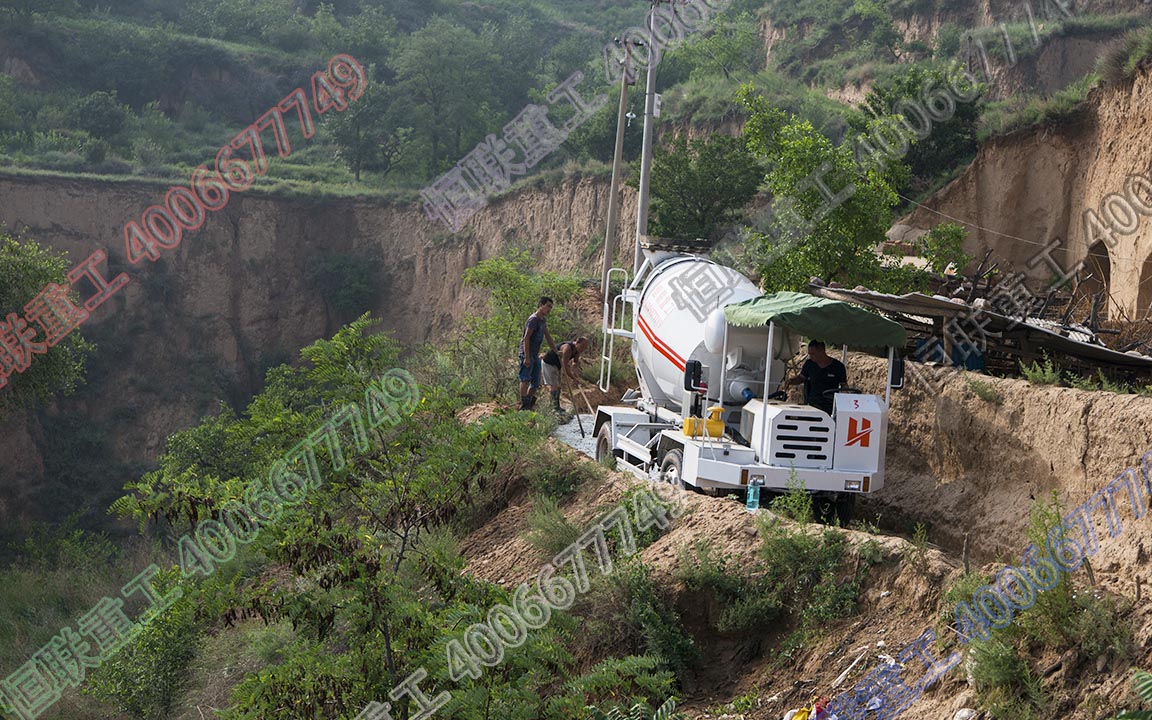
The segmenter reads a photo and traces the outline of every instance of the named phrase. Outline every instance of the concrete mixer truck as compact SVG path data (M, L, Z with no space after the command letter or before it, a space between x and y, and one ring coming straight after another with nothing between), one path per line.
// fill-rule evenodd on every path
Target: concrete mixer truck
M816 497L816 506L827 519L834 512L847 523L858 495L872 494L883 487L890 390L903 384L903 362L896 356L907 338L901 325L855 305L799 293L764 294L743 275L697 255L644 249L642 264L630 283L626 270L612 267L608 277L623 280L624 291L604 303L600 386L607 391L616 340L630 341L639 388L626 394L620 406L599 406L594 423L597 460L615 457L617 466L648 478L720 494L745 491L751 484L780 492L796 481ZM802 336L843 347L874 352L888 357L888 381L884 398L848 386L829 391L834 412L787 402L781 390L787 361L797 354Z
M895 355L907 341L903 326L852 304L796 293L762 294L750 280L701 256L642 241L647 230L654 122L659 114L655 63L648 62L633 267L631 272L613 266L629 72L623 72L601 279L604 300L600 388L607 391L616 339L630 342L639 388L625 395L620 406L600 406L595 416L596 456L645 477L719 493L743 491L750 486L784 491L793 477L818 498L817 508L826 518L833 509L846 523L857 497L883 488L889 392L902 384L903 364ZM847 386L829 390L833 412L786 402L780 392L787 361L796 355L801 337L880 352L888 357L888 380L884 399ZM614 278L622 282L623 291L615 297L610 290ZM653 14L662 0L652 0ZM627 69L631 55L620 60Z

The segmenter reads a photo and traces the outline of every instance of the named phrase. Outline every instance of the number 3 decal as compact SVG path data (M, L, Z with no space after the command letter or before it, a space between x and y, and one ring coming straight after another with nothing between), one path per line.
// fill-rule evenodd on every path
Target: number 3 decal
M857 409L859 408L859 403L858 399L855 399L854 402L854 408Z

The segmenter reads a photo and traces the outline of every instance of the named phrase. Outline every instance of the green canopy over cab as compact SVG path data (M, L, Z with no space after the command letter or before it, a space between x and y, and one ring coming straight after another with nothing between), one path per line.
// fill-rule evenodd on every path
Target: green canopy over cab
M795 292L779 292L724 306L724 311L728 324L739 327L763 327L773 323L810 339L818 339L835 344L874 351L881 351L890 347L901 348L906 344L907 333L900 324L858 306L843 302Z

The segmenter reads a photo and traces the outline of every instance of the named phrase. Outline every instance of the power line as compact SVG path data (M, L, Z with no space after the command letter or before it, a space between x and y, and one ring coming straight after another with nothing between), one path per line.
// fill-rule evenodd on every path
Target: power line
M994 230L979 225L944 213L897 193L898 197L927 211L955 221L964 225L975 228L984 232L1019 241L1028 244L1046 247L1047 243L1034 241ZM1115 257L1109 254L1109 260L1120 260L1130 262L1141 262L1137 259L1125 257Z

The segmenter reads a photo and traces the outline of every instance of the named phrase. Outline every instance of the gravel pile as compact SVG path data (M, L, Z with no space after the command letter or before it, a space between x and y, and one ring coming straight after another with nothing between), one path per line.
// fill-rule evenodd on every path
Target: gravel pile
M558 426L553 434L555 438L588 456L594 458L596 440L592 433L594 416L590 414L581 414L579 418L583 426L586 437L582 438L575 416L565 424Z

